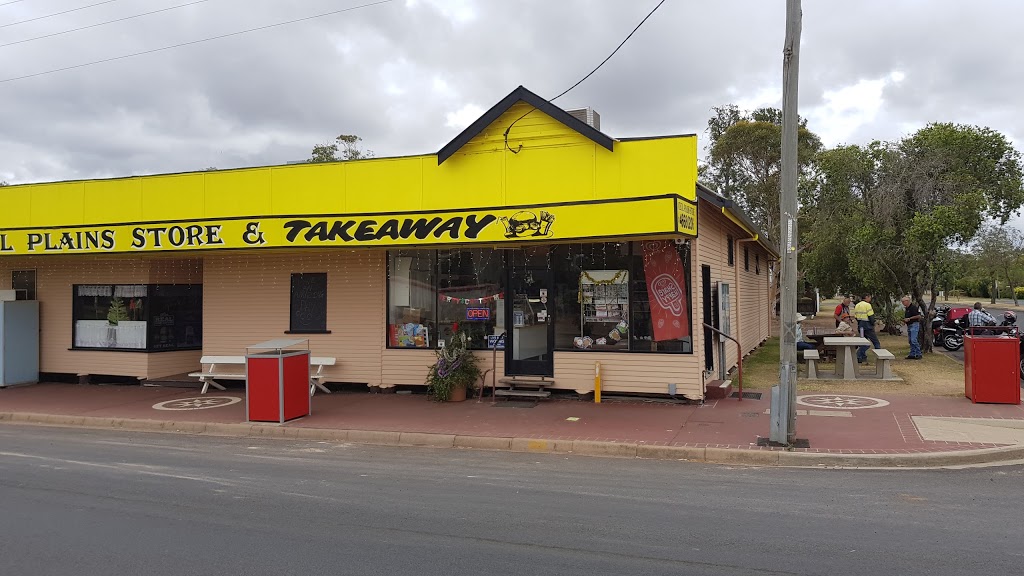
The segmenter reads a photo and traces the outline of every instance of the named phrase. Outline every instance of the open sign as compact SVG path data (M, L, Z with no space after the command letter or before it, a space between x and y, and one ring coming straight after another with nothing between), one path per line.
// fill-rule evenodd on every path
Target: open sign
M468 307L466 310L466 321L486 321L490 319L491 316L490 307Z

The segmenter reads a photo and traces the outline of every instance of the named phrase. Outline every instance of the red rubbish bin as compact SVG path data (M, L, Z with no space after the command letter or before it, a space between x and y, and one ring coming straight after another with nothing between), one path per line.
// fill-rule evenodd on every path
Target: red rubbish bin
M1000 336L969 335L964 338L965 362L965 396L975 403L1021 404L1019 367L1020 359L1020 340L1015 336L1008 333Z
M246 412L248 421L281 423L309 415L311 411L310 382L310 353L308 346L304 349L289 349L307 343L307 340L282 340L270 341L248 347L246 357Z

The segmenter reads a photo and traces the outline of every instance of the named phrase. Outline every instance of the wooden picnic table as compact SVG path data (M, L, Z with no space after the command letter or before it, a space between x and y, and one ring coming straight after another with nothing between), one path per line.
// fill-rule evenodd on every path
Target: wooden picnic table
M865 338L857 336L854 337L846 336L840 337L825 337L823 340L824 345L828 347L833 347L837 350L836 373L838 378L846 380L852 380L857 379L857 367L854 359L855 349L861 346L870 346L871 342Z

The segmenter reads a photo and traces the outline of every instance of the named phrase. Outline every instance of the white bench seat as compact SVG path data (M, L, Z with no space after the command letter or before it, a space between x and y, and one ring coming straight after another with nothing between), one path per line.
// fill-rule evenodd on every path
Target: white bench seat
M818 379L817 368L817 362L821 359L818 350L805 350L803 353L804 358L807 363L808 379Z
M876 356L876 377L880 379L893 379L894 377L891 370L891 363L895 360L895 356L891 352L886 349L873 349L869 350Z
M219 379L228 380L246 380L245 367L246 361L244 356L202 356L200 362L204 368L200 371L189 373L189 377L196 377L203 383L202 394L207 393L210 385L220 390L226 389L215 381ZM310 396L314 394L317 388L326 393L331 393L324 383L327 377L323 368L336 365L337 359L333 357L310 357Z

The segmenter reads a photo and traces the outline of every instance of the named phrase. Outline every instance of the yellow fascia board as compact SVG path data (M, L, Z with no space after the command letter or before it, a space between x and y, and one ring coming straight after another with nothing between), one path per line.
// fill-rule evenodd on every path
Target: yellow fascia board
M545 144L525 138L517 155L496 146L480 146L455 154L439 166L435 154L316 164L304 164L93 180L16 185L0 188L0 230L99 227L127 224L232 219L332 216L433 211L476 211L492 209L540 207L567 203L582 204L673 195L695 202L697 153L696 136L678 136L652 139L616 141L613 151L568 133L553 137L560 127L529 117L536 122L534 134L543 135ZM614 223L595 221L594 228L614 229Z
M728 219L739 227L753 240L758 240L759 234L753 231L730 211L726 207L722 207L721 211L726 217Z

